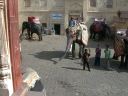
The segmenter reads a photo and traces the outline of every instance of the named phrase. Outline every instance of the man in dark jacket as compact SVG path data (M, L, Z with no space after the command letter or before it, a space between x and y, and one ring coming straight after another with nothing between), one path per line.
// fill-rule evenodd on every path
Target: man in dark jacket
M82 58L83 60L83 70L85 70L85 66L87 63L88 71L90 71L89 61L90 51L89 49L89 53L87 49L86 48Z

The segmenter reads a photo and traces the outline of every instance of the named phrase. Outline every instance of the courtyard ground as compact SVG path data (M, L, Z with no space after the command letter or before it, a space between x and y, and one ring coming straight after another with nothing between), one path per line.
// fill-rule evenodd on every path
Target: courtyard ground
M128 96L128 70L120 70L118 69L119 63L118 61L111 60L111 65L112 71L109 71L104 68L105 65L104 60L104 52L105 44L112 44L112 41L106 41L98 42L90 40L88 46L91 50L90 62L91 68L91 72L90 72L86 69L87 70L82 70L81 60L77 58L77 59L73 60L69 57L64 58L62 61L58 62L59 58L64 54L66 43L66 37L64 36L57 36L47 35L43 37L43 41L33 41L23 40L21 44L22 48L22 70L24 70L29 67L37 71L37 72L41 78L41 80L36 84L35 88L31 89L28 93L27 96L43 96L43 89L45 88L47 95L48 96ZM100 67L96 67L93 65L94 61L95 52L95 48L98 43L101 45L102 51L102 56L101 65ZM112 54L113 50L111 45Z

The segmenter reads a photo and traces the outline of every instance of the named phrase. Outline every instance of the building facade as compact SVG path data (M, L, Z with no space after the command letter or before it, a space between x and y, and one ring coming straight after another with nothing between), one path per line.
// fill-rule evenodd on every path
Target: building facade
M29 16L32 16L39 17L42 24L48 28L50 28L54 27L56 34L62 34L62 36L65 32L64 31L66 27L67 29L69 19L72 17L77 18L83 18L83 19L87 24L89 26L95 18L105 18L108 23L112 22L112 21L116 16L117 18L117 13L119 10L122 11L126 11L127 14L128 6L128 0L20 0L19 3L19 16L20 26L24 20L25 22ZM125 17L128 17L128 15L124 13Z

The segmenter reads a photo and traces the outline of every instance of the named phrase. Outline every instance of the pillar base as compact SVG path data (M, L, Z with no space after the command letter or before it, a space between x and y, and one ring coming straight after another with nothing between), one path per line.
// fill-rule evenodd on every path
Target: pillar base
M27 85L28 84L23 83L20 89L16 90L16 92L14 92L12 96L26 96L27 93L29 89Z

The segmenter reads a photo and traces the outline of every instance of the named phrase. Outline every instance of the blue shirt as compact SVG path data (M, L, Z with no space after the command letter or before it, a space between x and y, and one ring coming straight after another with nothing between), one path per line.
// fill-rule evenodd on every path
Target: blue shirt
M70 19L69 24L70 27L74 27L75 25L75 20L71 20Z

